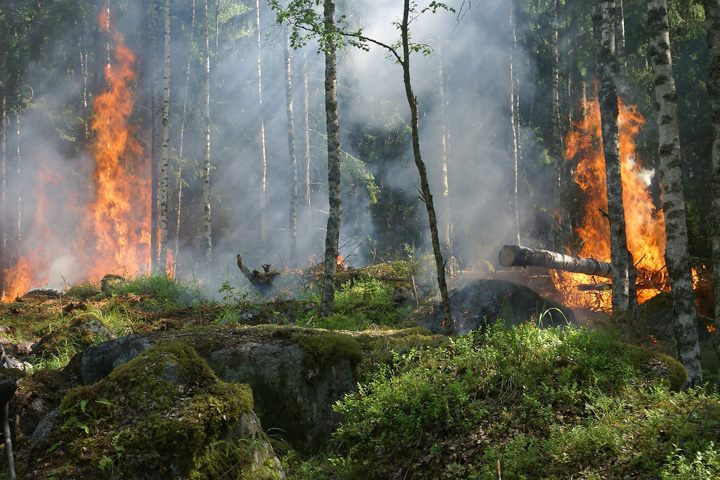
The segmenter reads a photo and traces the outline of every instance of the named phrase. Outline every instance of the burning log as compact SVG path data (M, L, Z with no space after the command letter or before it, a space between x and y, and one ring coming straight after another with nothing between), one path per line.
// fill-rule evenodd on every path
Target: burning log
M516 245L505 245L501 250L499 254L499 261L502 266L533 266L554 269L603 277L612 277L612 267L610 263L598 261L594 259L578 257L545 250L527 248Z

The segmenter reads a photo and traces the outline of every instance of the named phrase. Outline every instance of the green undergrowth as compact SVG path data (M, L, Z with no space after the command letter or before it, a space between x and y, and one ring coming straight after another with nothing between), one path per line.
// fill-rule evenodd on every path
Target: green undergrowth
M498 323L483 335L471 334L456 338L444 347L405 353L390 365L378 365L356 393L350 394L334 408L346 419L334 436L335 453L303 459L291 454L284 459L291 478L423 478L484 479L497 477L498 465L504 478L718 478L720 467L715 445L720 445L720 399L700 390L680 391L686 377L684 369L672 358L622 343L611 333L574 328L542 329L530 323L508 329ZM703 476L693 476L692 472L703 472Z

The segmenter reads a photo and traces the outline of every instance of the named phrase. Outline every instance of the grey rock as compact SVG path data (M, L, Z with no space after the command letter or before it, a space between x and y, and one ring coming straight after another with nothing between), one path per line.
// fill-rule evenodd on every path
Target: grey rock
M108 375L114 368L135 358L138 354L151 347L156 342L149 340L149 334L137 334L111 340L89 347L79 354L80 358L80 366L79 375L83 385L87 385L95 383Z

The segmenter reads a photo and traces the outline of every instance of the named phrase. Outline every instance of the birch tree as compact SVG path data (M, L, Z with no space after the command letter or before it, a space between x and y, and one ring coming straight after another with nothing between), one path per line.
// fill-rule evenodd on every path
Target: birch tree
M291 265L297 261L297 203L298 191L297 187L298 177L298 173L296 153L292 89L292 78L290 48L289 29L285 27L284 50L284 57L286 80L286 105L288 145L290 165L290 179L291 183L290 190L289 234L289 254Z
M267 166L265 142L265 131L263 115L262 74L260 18L260 1L256 0L255 9L255 36L257 52L257 90L258 94L257 99L258 111L257 115L258 127L259 149L261 174L260 183L260 249L262 254L265 254L266 244L266 196Z
M710 100L712 131L712 166L711 177L712 207L710 213L712 253L714 309L716 328L720 327L720 0L704 0L708 54L708 76L707 87ZM718 358L720 359L720 346L717 347Z
M602 129L602 141L604 153L607 183L608 215L610 225L611 261L613 266L612 303L613 313L620 315L631 311L630 298L630 280L631 256L627 247L626 227L623 201L619 146L617 91L615 81L616 67L614 43L614 26L615 4L614 0L598 0L593 13L593 27L597 45L596 62Z
M159 219L160 227L159 250L160 248L158 266L162 273L167 273L167 248L168 226L168 170L170 150L169 145L169 106L170 76L170 0L165 0L164 5L164 36L163 73L162 126L162 144L160 170L158 194L159 202Z
M686 368L688 373L688 386L702 385L702 371L700 363L700 349L697 326L697 316L690 264L680 150L679 129L677 115L677 95L674 78L670 45L667 0L648 0L648 26L650 37L649 52L653 65L659 141L660 177L662 188L663 209L665 218L666 252L665 261L670 278L673 301L674 323L678 357Z
M192 59L192 51L194 35L195 15L195 0L192 0L191 9L191 18L189 31L188 52L188 58L186 64L186 79L182 111L180 122L180 128L178 136L178 154L176 178L176 193L177 197L176 208L175 241L173 258L176 266L178 261L180 237L180 229L182 218L182 211L183 191L184 183L182 175L183 170L184 140L184 135L190 87L190 78Z
M203 51L204 73L203 85L204 91L204 157L203 180L204 222L204 254L205 262L208 266L212 264L212 225L211 206L210 183L211 166L210 157L210 55L208 19L208 0L204 0L203 13Z

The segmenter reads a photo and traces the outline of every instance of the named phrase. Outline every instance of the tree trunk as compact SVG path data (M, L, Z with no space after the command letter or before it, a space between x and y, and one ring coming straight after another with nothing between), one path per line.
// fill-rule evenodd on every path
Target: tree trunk
M612 304L613 313L621 315L631 311L630 298L630 280L629 271L631 263L627 244L620 164L618 122L618 105L615 81L614 24L615 1L599 0L593 15L593 26L597 44L596 63L602 130L602 136L607 182L608 212L610 227L611 259L614 273L613 277Z
M7 159L7 146L6 142L7 136L7 76L6 65L8 46L8 38L7 19L3 19L0 23L0 298L4 297L5 277L5 270L8 265L8 249L7 234L8 230L7 219L7 174L8 170ZM6 12L7 1L0 1L0 12Z
M514 57L514 53L517 43L514 16L514 7L511 1L510 12L510 19L511 43L509 55L510 91L510 114L511 136L511 153L513 164L513 192L511 201L515 224L515 231L516 241L519 245L521 241L519 214L519 179L518 134L516 127L515 90Z
M433 249L436 263L437 277L441 300L445 328L448 333L454 333L454 328L445 273L445 269L442 252L440 246L438 227L435 210L426 172L426 168L421 155L419 139L419 128L417 99L412 89L410 71L409 18L410 0L404 0L403 16L401 26L401 37L403 54L401 63L405 90L411 114L411 125L414 160L420 176L422 198L426 206L428 215Z
M445 80L443 70L443 59L441 46L438 43L438 77L439 93L440 115L440 125L441 159L442 205L443 213L445 218L443 224L443 243L444 257L448 259L448 271L451 277L456 273L451 234L452 230L451 205L449 191L449 181L448 177L449 167L449 146L448 142L449 134L446 108L447 104L444 85Z
M266 186L267 166L265 142L265 132L263 116L262 76L261 49L260 14L260 1L256 0L256 11L255 20L257 55L257 76L258 98L258 116L260 163L261 170L260 187L260 248L261 254L265 254L267 240L266 239Z
M159 219L158 184L158 163L161 155L160 140L161 129L159 125L160 121L158 114L157 87L157 43L158 13L159 5L158 0L151 0L150 31L150 86L151 106L150 110L151 120L151 217L150 225L151 242L151 272L155 272L159 265L159 237L158 233Z
M650 37L649 53L653 64L659 140L660 173L662 189L663 209L665 218L666 252L665 258L672 290L676 343L678 356L688 372L688 386L702 385L702 371L700 363L700 350L697 326L697 316L690 263L680 151L679 130L677 115L677 95L673 73L668 18L667 0L648 0L648 26Z
M704 4L706 21L708 52L708 81L707 86L710 99L712 130L712 173L711 178L712 206L710 216L710 220L712 228L712 254L714 297L714 308L716 327L716 338L720 333L720 2L716 0L705 0ZM717 348L719 364L720 362L720 344Z
M555 249L560 250L565 246L564 229L564 224L567 220L563 212L562 195L564 190L563 177L562 134L560 116L560 90L559 67L559 42L558 0L554 0L552 4L552 28L551 39L552 61L551 75L552 93L552 116L551 120L552 134L553 182L552 218L553 234L552 242Z
M285 25L285 39L284 48L285 62L286 84L286 104L289 154L290 164L290 178L291 182L290 191L289 240L289 257L290 265L294 265L297 261L297 201L298 191L297 187L298 175L295 140L295 130L293 110L292 87L292 80L290 51L289 28Z
M612 265L608 263L589 258L578 257L545 250L527 248L516 245L505 245L501 250L499 254L499 263L503 266L509 267L512 266L524 267L531 266L555 269L571 272L580 273L587 275L603 277L612 277Z
M211 166L210 159L210 55L209 40L208 17L208 0L204 0L203 17L203 34L204 90L204 161L203 184L204 216L204 253L205 265L212 265L212 235L210 181Z
M302 70L303 84L303 111L304 145L304 204L308 213L308 221L310 221L311 209L311 197L310 158L310 137L309 114L309 91L307 65L307 51L304 49L303 56Z
M160 249L158 267L162 273L167 274L167 248L168 226L168 170L170 150L169 145L169 90L170 68L170 0L165 0L164 7L164 34L163 77L162 122L162 145L158 196L159 194L159 214L160 230L159 247Z
M333 309L335 290L334 282L337 263L339 236L342 215L341 194L339 129L337 95L337 49L335 39L335 5L334 0L324 0L324 27L326 32L325 59L325 94L328 164L328 182L329 212L326 233L324 267L320 312L321 317L327 317L331 316Z
M616 19L615 23L616 39L616 47L618 67L617 84L619 97L628 98L627 71L626 46L625 37L624 8L624 0L616 0Z
M195 13L195 0L192 0L192 9L189 40L188 59L186 65L186 83L180 124L176 181L176 192L177 196L176 213L175 238L174 253L173 258L175 270L176 271L179 255L179 249L180 229L182 218L183 180L182 175L183 166L184 162L183 158L184 150L184 133L186 118L189 93L191 67L193 54L192 51L194 35Z

